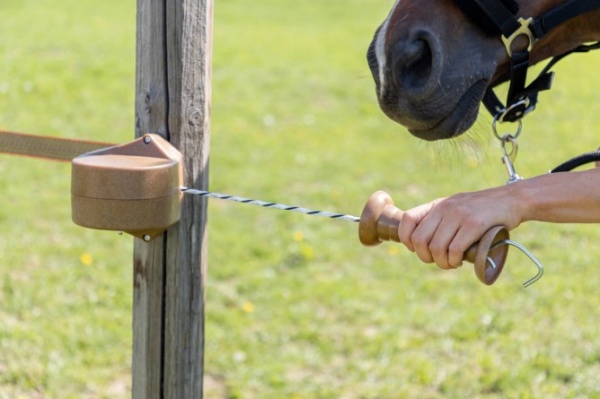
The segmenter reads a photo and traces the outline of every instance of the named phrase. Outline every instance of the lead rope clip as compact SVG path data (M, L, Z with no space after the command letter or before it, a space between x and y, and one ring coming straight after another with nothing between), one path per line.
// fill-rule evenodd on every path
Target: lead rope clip
M518 144L515 138L512 135L506 134L502 137L502 147L503 155L501 159L507 170L509 177L505 184L510 184L514 183L523 179L520 175L516 173L514 166L514 162L518 151ZM509 143L511 147L509 152L507 149L507 146Z
M506 166L509 177L505 184L511 184L523 179L522 177L515 172L514 164L518 151L518 144L517 139L521 133L522 129L522 124L521 120L517 121L518 125L516 132L512 133L506 133L502 135L499 134L497 128L497 123L503 114L504 113L498 113L494 118L492 126L495 137L500 141L503 154L501 159L504 165Z
M498 121L502 122L505 111L498 113L494 118L492 125L494 134L501 144L503 155L501 159L507 170L509 177L505 184L511 184L524 179L517 174L514 167L514 163L518 152L518 144L517 139L521 133L522 129L522 123L520 119L516 122L518 123L517 129L513 134L507 133L500 135L496 126ZM504 239L494 244L490 249L490 251L504 245L512 246L518 249L530 259L538 269L537 274L522 284L524 287L528 287L537 281L543 276L544 270L543 266L539 260L525 247L519 243L509 239ZM488 262L492 261L488 257ZM495 265L491 264L492 268Z

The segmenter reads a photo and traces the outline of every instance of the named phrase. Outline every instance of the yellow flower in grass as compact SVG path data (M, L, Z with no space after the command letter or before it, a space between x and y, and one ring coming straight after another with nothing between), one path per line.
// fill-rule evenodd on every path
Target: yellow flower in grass
M304 240L304 236L303 232L299 231L295 231L293 234L293 240L297 242L301 242Z
M254 312L254 305L250 302L245 302L242 306L242 310L246 313L250 313Z
M314 257L314 250L311 246L304 244L300 246L300 250L302 257L306 260L312 260Z
M389 245L387 251L389 255L394 256L398 255L400 253L400 249L398 244L394 245Z
M92 256L88 253L84 253L80 255L80 262L85 266L91 266L93 262L93 260Z

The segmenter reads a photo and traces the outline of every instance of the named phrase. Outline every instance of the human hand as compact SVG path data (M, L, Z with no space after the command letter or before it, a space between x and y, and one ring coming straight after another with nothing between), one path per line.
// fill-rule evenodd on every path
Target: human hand
M484 233L492 227L499 225L505 226L509 231L517 226L522 222L519 210L519 205L511 194L511 186L503 186L496 188L475 192L458 194L445 198L441 198L406 211L403 216L398 231L399 239L410 251L415 252L423 262L430 263L435 262L441 269L453 269L461 266L464 253L472 244L478 241Z

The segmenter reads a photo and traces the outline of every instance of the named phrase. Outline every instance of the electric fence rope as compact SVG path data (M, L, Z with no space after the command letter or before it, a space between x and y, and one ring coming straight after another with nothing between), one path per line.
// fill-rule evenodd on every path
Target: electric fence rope
M181 190L184 193L204 197L209 197L229 201L258 206L265 208L271 208L286 211L298 212L304 214L312 216L319 216L331 219L347 220L353 222L360 222L360 218L352 215L342 214L309 209L301 207L270 202L230 195L183 187Z

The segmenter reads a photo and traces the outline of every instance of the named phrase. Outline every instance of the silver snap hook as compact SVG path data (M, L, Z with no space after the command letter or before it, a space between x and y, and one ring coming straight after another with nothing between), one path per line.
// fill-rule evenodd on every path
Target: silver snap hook
M501 159L504 165L506 166L509 177L505 184L510 184L522 180L521 176L517 174L513 164L516 158L518 151L518 144L515 137L509 134L504 134L501 139L501 144L503 155ZM506 148L509 143L510 145L510 151Z

